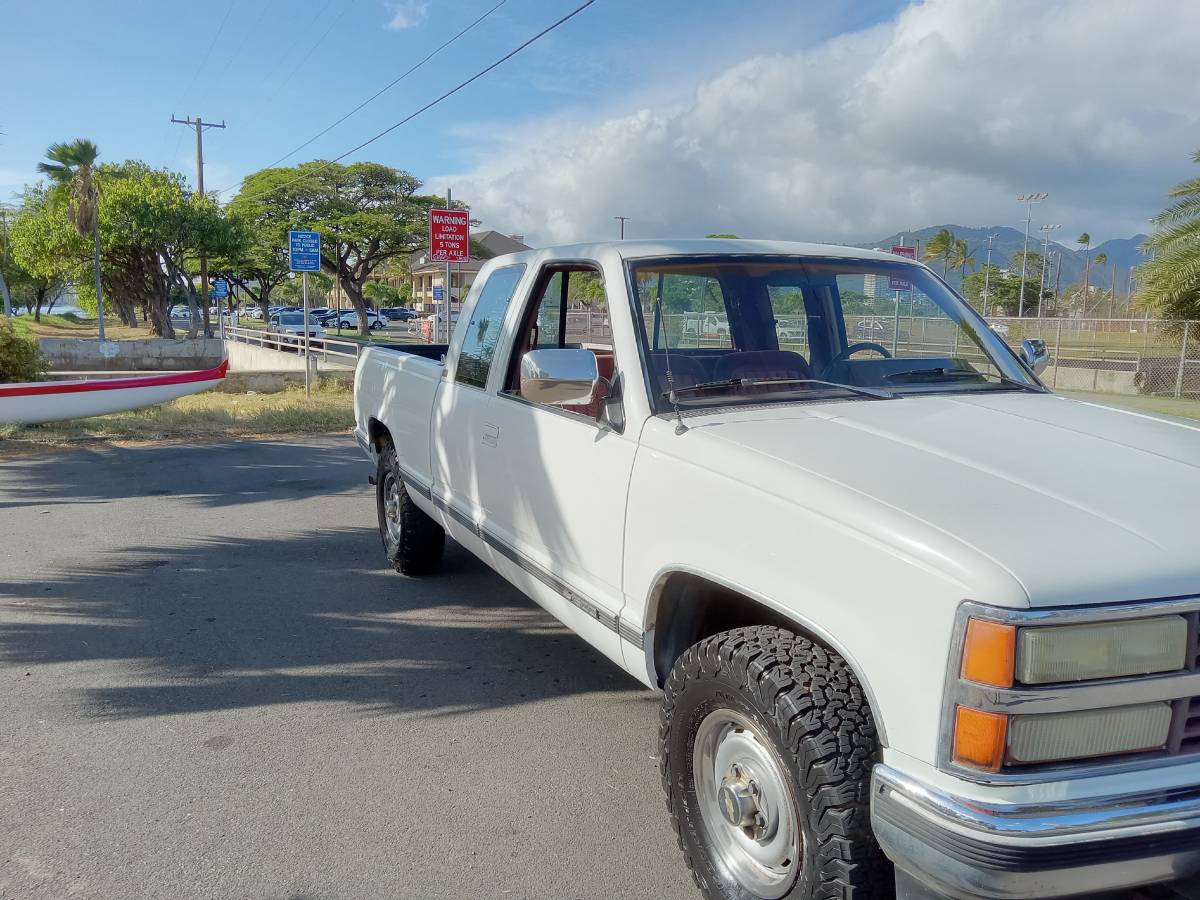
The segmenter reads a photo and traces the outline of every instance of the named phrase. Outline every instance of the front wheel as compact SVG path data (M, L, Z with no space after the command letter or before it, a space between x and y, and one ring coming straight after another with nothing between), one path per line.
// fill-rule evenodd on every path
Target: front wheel
M808 900L812 898L880 898L894 896L892 869L869 831L870 770L878 755L875 727L863 692L843 659L806 639L774 626L738 628L706 639L685 652L675 664L666 683L660 719L659 760L668 809L688 866L708 900Z
M440 567L444 552L445 530L414 503L401 477L395 448L389 440L379 459L376 478L377 512L380 535L388 559L397 571L407 576L421 576L435 573Z

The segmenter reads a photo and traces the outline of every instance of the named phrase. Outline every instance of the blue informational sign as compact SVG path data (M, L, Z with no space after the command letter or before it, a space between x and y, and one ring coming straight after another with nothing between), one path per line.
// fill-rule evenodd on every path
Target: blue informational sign
M216 279L212 282L210 294L212 298L220 299L229 297L229 289L228 282L224 279Z
M439 286L433 286L433 294L434 300L439 301L444 300L444 291L443 287Z
M294 272L319 272L321 267L320 258L320 234L315 231L289 231L289 246L290 270Z

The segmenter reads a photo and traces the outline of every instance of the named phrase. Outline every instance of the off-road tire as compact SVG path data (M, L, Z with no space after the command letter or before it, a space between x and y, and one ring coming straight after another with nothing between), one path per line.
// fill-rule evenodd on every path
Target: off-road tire
M714 863L713 846L698 808L692 771L695 734L700 723L712 710L729 706L756 722L791 775L803 839L803 865L785 900L890 898L894 896L894 873L871 833L869 809L871 767L878 757L878 741L871 711L860 685L843 659L820 645L778 627L754 626L719 633L692 646L675 663L666 683L660 714L659 749L660 770L669 813L688 867L708 900L749 900L754 896Z
M401 477L397 455L391 440L385 440L384 448L379 458L376 479L377 512L380 535L387 557L397 572L407 576L422 576L435 573L441 566L445 543L445 530L414 503ZM389 479L393 479L399 491L399 516L400 532L398 538L394 538L388 528L385 507L385 493L388 489Z

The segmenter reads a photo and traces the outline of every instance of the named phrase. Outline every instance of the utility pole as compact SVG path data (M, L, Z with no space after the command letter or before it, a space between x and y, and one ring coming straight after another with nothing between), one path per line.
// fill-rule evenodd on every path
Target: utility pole
M614 216L613 218L619 221L620 225L620 230L619 235L621 240L624 240L625 236L625 222L630 218L626 216Z
M1027 213L1025 225L1024 248L1020 279L1018 317L1023 317L1024 303L1025 297L1024 293L1027 257L1029 233L1031 218L1031 207L1033 203L1041 202L1049 195L1045 192L1036 192L1038 193L1022 194L1017 197L1018 202L1025 203L1027 208Z
M1062 254L1061 250L1056 252L1055 279L1055 285L1053 295L1054 303L1056 314L1058 313L1057 305L1057 301L1060 294L1061 282L1061 264Z
M982 315L986 317L988 304L990 297L990 277L991 259L994 239L997 234L990 234L987 238L987 254L985 266L985 284L983 290L983 308Z
M1061 228L1062 224L1042 224L1040 230L1044 236L1043 258L1042 263L1041 278L1039 286L1038 303L1038 318L1042 318L1043 304L1043 298L1045 291L1045 285L1047 272L1048 254L1048 245L1051 233Z
M186 125L195 129L196 141L197 192L204 197L203 130L207 128L219 128L224 129L226 126L223 120L220 124L203 122L198 115L194 120L190 117L182 120L172 116L171 123ZM209 306L209 284L207 258L205 253L200 254L202 304L206 337L210 335ZM219 328L223 336L223 323L218 309L218 322Z

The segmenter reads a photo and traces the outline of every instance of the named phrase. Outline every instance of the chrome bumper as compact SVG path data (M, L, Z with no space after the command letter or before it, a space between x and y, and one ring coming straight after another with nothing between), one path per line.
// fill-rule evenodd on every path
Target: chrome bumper
M962 898L1045 898L1078 896L1191 878L1200 873L1200 785L1151 793L1042 805L987 804L939 793L881 763L874 768L871 808L872 826L879 843L898 868L898 883L918 883L907 896Z

